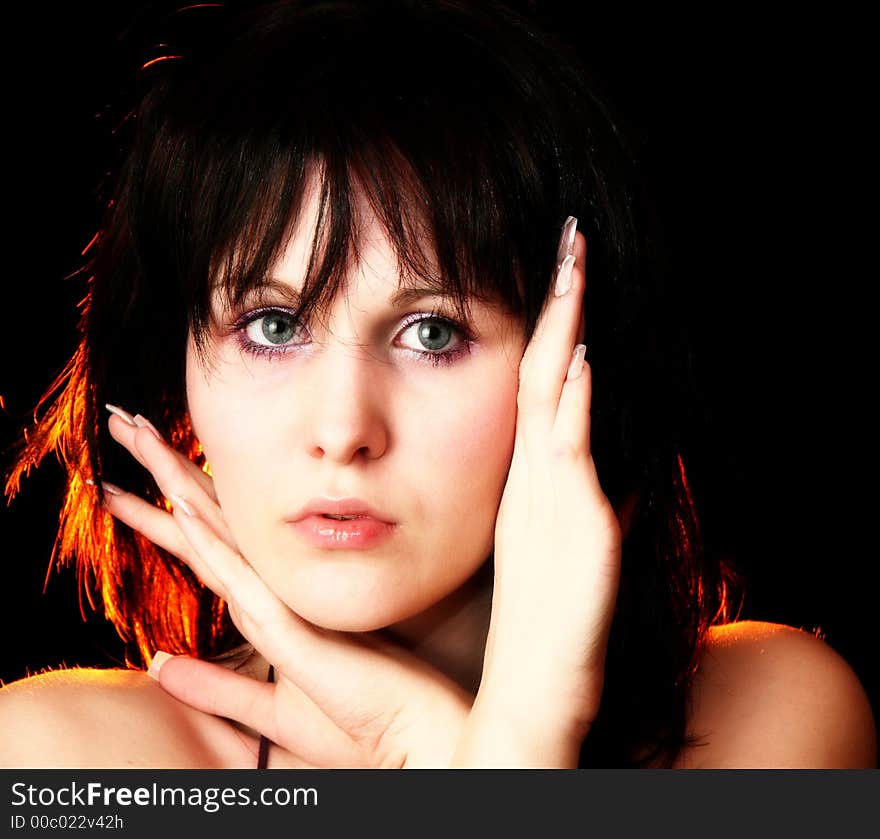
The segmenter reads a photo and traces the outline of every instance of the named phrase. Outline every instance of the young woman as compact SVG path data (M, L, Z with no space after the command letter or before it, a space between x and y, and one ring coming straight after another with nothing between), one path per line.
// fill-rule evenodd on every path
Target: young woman
M737 622L733 572L703 550L674 411L672 344L644 240L627 153L569 49L502 5L402 2L275 2L224 13L202 49L182 48L151 64L102 230L89 253L90 284L79 349L47 398L51 405L24 438L6 488L13 495L24 472L54 450L67 467L68 484L57 551L95 581L108 616L141 657L126 670L61 670L15 682L0 690L3 765L54 767L436 767L491 766L857 767L876 765L876 732L865 693L846 661L816 638L787 626Z

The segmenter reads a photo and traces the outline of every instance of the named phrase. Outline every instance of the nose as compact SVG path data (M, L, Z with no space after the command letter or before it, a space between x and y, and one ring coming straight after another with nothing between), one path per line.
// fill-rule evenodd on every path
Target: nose
M354 342L333 340L308 362L310 380L311 405L302 406L308 418L305 433L306 446L311 457L328 460L340 464L347 464L359 458L370 460L381 457L385 452L389 438L388 413L389 406L382 378L383 363Z

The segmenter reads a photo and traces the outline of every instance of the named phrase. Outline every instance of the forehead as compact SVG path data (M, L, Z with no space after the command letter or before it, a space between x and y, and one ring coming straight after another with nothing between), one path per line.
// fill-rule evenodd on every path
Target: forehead
M374 293L388 295L399 292L398 298L406 301L408 290L417 286L437 294L445 292L435 254L426 234L413 236L419 252L420 266L425 268L421 276L413 276L403 263L363 189L355 187L351 194L352 251L345 272L346 280L356 279L359 285L366 283ZM321 181L313 166L304 184L303 199L286 241L268 275L277 280L298 289L307 273L313 247L318 261L324 257L327 233L332 225L333 208L325 208L323 221L321 217ZM408 217L408 222L414 231L425 230L424 219Z
M348 279L355 277L360 281L366 280L375 293L393 291L398 285L400 274L396 252L363 192L359 191L354 194L356 201L352 217L356 253L344 272ZM305 191L302 205L286 241L269 273L273 279L298 288L306 275L314 242L316 258L321 259L327 244L322 231L318 231L320 192L316 179L310 177ZM322 227L329 230L330 220L326 216Z

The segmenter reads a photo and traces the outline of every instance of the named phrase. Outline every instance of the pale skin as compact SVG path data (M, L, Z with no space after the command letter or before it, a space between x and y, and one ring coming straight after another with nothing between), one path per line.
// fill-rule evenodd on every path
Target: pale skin
M398 312L388 303L399 282L387 241L373 228L363 264L330 312L328 324L313 329L314 352L270 361L247 358L231 340L217 341L214 369L203 370L190 346L187 362L187 393L192 421L213 470L210 477L168 446L144 420L121 411L110 416L110 432L154 477L174 506L169 514L128 493L106 495L109 511L182 559L228 604L234 621L256 652L238 671L181 657L164 660L154 682L141 672L61 671L11 684L0 691L0 723L9 730L0 759L7 766L254 767L259 733L272 739L271 767L572 767L601 699L605 651L619 578L620 525L600 486L589 447L590 367L567 379L573 346L583 339L581 309L587 262L586 241L577 233L565 268L572 285L563 295L549 297L528 347L516 323L489 309L475 309L476 347L444 368L419 364L404 348L420 349L414 327L400 333L402 315L432 311L430 299ZM867 698L853 671L830 647L800 631L772 624L742 623L713 629L694 688L688 731L702 735L705 745L679 754L677 767L860 767L876 765L876 731ZM395 514L401 533L383 550L324 555L291 537L283 518L317 494L358 495ZM272 274L294 289L301 273L308 229L300 229ZM489 590L480 571L494 543L496 587ZM275 684L264 682L269 661L275 666Z

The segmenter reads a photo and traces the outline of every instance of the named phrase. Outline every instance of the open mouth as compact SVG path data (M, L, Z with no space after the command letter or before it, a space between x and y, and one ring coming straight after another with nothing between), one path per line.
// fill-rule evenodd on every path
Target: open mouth
M345 551L366 550L378 547L392 538L397 531L397 526L367 514L346 514L314 513L291 523L295 530L306 543L323 551L341 550Z

